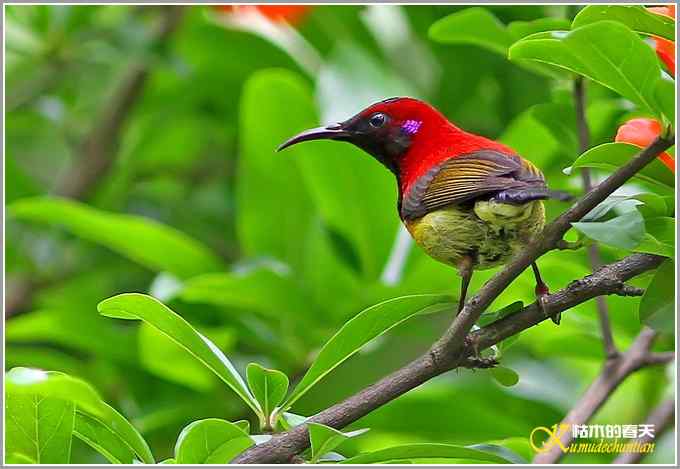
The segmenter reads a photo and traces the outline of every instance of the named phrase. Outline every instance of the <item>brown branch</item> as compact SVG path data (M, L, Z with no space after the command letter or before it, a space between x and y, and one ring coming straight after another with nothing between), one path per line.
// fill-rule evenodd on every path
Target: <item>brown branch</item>
M548 317L567 310L579 304L601 295L619 294L625 286L624 282L645 272L657 268L666 258L650 254L634 253L621 260L601 267L592 274L581 279L572 282L564 289L548 296L544 306L545 314L535 303L524 308L516 313L501 319L485 327L472 332L469 336L468 342L472 349L483 350L503 340L543 321Z
M122 81L104 106L104 110L99 119L84 138L77 151L76 161L62 179L57 183L53 193L58 196L80 199L84 199L105 175L114 163L118 148L121 132L126 121L143 91L151 67L148 62L131 64ZM36 282L30 277L22 275L13 277L7 296L10 300L5 303L5 316L9 318L29 305L36 288ZM162 46L179 25L183 12L183 6L168 6L163 8L163 15L157 28L153 34L149 44L151 48Z
M654 439L646 435L634 441L642 445L649 443L656 439L672 426L675 415L675 400L670 398L658 405L647 418L645 423L653 425L654 430L655 428ZM613 462L613 464L634 464L639 462L646 454L639 452L632 452L630 453L621 453Z
M404 367L342 402L310 418L309 421L341 428L353 422L386 403L434 377L458 366L467 366L473 349L482 350L547 319L546 315L533 303L516 313L469 334L462 358L453 357L449 363L435 362L431 354L427 353ZM658 267L666 258L649 254L633 254L617 262L604 266L591 275L573 282L564 289L546 297L544 306L549 315L565 311L574 306L600 295L619 293L624 282L642 273ZM308 445L308 434L305 424L275 436L268 442L248 450L236 459L234 463L263 463L286 462L291 456L304 450Z
M579 145L579 153L582 154L587 151L590 146L590 134L586 114L586 102L585 85L583 77L579 76L574 81L573 95ZM597 310L606 358L613 358L619 354L614 341L609 318L608 306L605 297L596 297L596 304ZM594 242L587 249L591 267L593 271L602 264L600 252L598 245ZM591 174L589 168L581 168L580 172L585 193L589 192L592 188Z
M561 422L570 426L586 424L609 398L621 383L630 375L636 371L650 364L648 360L649 350L658 333L646 327L640 333L627 351L618 357L607 361L601 373L593 382L578 402ZM560 447L568 447L573 439L573 431L564 431L560 437L561 445L555 445L545 452L537 454L532 463L538 464L553 464L559 461L565 454Z

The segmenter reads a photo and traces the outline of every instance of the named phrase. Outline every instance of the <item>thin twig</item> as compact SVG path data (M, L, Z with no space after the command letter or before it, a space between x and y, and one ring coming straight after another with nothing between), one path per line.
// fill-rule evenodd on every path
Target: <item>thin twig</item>
M644 423L653 425L654 431L654 439L646 435L636 440L641 446L658 439L664 432L672 427L673 422L675 415L675 400L671 398L664 401L653 410ZM613 462L613 464L634 464L639 462L646 454L639 452L632 452L630 453L621 453Z
M59 182L55 185L54 195L83 200L107 173L114 163L123 126L141 95L151 67L149 63L144 62L131 65L118 87L104 107L102 115L84 138L78 149L78 155L74 164ZM12 278L11 284L8 284L7 297L10 301L5 302L5 313L6 319L29 306L38 284L29 276L19 275ZM168 6L163 9L163 15L156 31L152 36L150 47L163 44L179 25L183 12L183 6Z
M590 146L590 134L586 114L586 103L585 84L583 78L579 76L574 81L573 96L574 100L579 146L579 154L583 154ZM614 341L609 318L608 306L605 297L598 297L596 300L596 307L599 320L603 343L607 360L615 357L619 354ZM592 271L602 264L599 247L596 243L592 243L587 249ZM583 168L580 170L584 192L589 192L592 188L591 174L589 168Z

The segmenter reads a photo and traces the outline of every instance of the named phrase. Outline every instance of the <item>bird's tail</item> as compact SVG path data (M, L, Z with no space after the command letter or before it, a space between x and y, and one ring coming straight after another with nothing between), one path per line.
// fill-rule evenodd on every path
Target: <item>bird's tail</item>
M518 204L522 204L537 200L554 199L562 201L569 201L574 197L570 194L562 191L555 191L551 190L546 187L531 187L527 188L516 188L503 190L495 195L492 200L503 203Z

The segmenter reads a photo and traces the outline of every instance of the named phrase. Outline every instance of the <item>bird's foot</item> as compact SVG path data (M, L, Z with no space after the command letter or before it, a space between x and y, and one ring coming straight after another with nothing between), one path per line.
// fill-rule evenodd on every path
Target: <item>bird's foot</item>
M478 344L469 337L471 336L466 336L464 343L465 348L471 351L472 353L464 359L460 366L470 369L482 369L491 368L497 365L498 362L495 356L486 357L482 357L479 350Z
M547 311L547 298L549 295L549 287L544 283L542 282L536 285L535 291L537 302L538 307L545 317L549 317L556 325L560 325L561 315L559 312L554 315L550 315Z
M462 362L461 366L470 369L485 369L492 368L499 364L495 356L487 357L479 357L469 356Z

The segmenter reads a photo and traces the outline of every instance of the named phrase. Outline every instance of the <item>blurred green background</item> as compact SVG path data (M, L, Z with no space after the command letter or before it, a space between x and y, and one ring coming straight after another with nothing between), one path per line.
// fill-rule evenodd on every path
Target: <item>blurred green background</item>
M580 179L561 172L577 157L576 140L558 139L543 125L546 112L572 126L571 82L546 78L474 44L442 45L427 39L430 24L464 6L313 6L291 19L291 27L249 19L229 8L194 6L181 9L149 6L52 6L8 6L6 10L6 204L10 207L5 248L8 283L5 367L27 366L66 372L89 381L144 434L158 460L171 455L179 431L189 422L203 417L250 418L246 407L211 374L151 327L99 317L96 303L119 292L146 292L158 297L214 341L241 370L252 361L284 371L293 380L300 378L317 350L348 318L381 300L411 293L458 293L456 271L435 262L400 238L394 179L381 165L350 145L320 141L275 154L276 145L302 129L348 117L374 101L404 94L428 100L462 128L504 141L543 170L552 188L580 191ZM565 313L560 327L548 321L523 333L503 361L522 377L515 387L503 388L485 371L448 373L393 401L352 426L373 430L342 447L345 455L401 443L432 442L468 444L509 439L529 458L526 440L533 427L557 423L599 371L603 358L593 301ZM376 341L340 367L295 405L294 412L310 416L369 384L422 353L450 323L450 314L414 318ZM661 368L649 368L628 379L595 418L595 423L638 423L662 398L671 379ZM627 110L613 92L593 84L588 91L593 144L611 141ZM554 291L590 272L584 250L550 253L539 260L546 281ZM625 348L640 328L635 315L639 298L608 298L616 341ZM570 19L576 10L566 6L487 6L504 24L549 16ZM493 305L498 308L517 300L533 302L533 278L527 271ZM662 438L648 462L673 462L673 432ZM99 455L74 438L73 463L105 462ZM566 462L608 462L611 455L566 457ZM473 291L495 272L486 270L473 278ZM624 252L603 247L605 262L619 258ZM557 202L548 202L549 219L567 207Z

